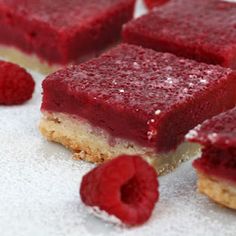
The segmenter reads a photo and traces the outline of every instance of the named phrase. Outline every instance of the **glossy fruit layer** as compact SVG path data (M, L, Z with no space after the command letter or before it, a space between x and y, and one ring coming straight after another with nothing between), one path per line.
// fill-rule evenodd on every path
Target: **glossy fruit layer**
M200 144L204 147L202 151L202 156L197 160L193 164L196 169L201 172L208 175L236 182L236 107L211 119L206 121L200 126L198 126L187 135L188 141L196 142Z
M144 0L145 3L147 7L151 9L157 6L159 6L168 2L170 0Z
M104 129L113 137L119 137L130 140L147 147L153 147L159 152L166 152L175 149L184 139L185 134L191 129L208 118L234 106L236 102L236 80L235 73L230 69L204 64L189 60L180 58L167 53L158 53L152 50L126 44L122 44L97 58L79 66L73 66L50 75L43 83L43 96L42 111L61 112L77 116L85 119L93 125Z
M225 149L218 148L210 146L211 147L208 147L203 149L203 153L201 158L195 161L194 160L193 166L200 172L207 175L232 182L236 185L236 147L229 148Z
M132 18L134 9L134 0L58 0L54 1L42 0L26 1L28 0L0 0L0 44L16 47L29 54L33 53L49 63L67 64L70 62L76 62L90 54L94 54L110 44L118 40L120 35L121 28L123 24Z
M140 45L160 51L173 53L177 55L205 62L211 64L219 64L226 67L236 68L236 23L236 3L234 2L213 0L187 0L173 0L145 15L126 24L123 30L123 41L129 43Z
M192 131L190 133L188 136L188 140L190 141L197 142L203 145L204 146L213 146L217 148L225 149L230 148L236 148L236 107L232 109L212 118L212 119L205 121L202 125L197 127Z

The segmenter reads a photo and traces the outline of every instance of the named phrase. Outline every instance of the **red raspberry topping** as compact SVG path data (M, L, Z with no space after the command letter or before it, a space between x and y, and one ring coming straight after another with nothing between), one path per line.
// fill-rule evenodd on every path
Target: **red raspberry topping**
M159 198L157 175L155 170L148 163L138 156L129 156L123 155L97 167L83 177L83 178L80 190L81 200L87 205L93 207L97 207L101 210L105 211L109 214L117 217L124 223L132 226L142 224L147 221L150 217L155 204Z
M0 104L5 105L9 105L20 104L30 99L32 96L34 90L35 84L30 74L26 72L26 70L22 68L15 64L7 62L1 61L0 62Z
M146 5L149 9L152 9L154 7L159 6L169 1L170 0L144 0Z

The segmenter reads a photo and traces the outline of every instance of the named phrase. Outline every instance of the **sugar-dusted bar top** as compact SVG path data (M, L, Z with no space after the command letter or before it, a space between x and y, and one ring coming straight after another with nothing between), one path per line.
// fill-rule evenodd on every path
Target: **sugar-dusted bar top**
M157 50L157 51L170 52L180 56L193 59L211 64L219 64L226 67L236 68L236 4L235 2L212 0L187 0L173 0L149 13L139 18L129 22L123 27L123 41L129 43L140 45Z
M87 120L93 125L104 129L113 136L127 139L148 147L154 147L159 152L166 152L176 148L184 139L184 135L198 124L219 113L234 106L236 102L236 75L232 70L216 66L200 63L187 59L180 58L168 53L159 53L152 50L126 44L122 44L97 58L78 66L71 66L64 70L59 71L47 77L43 84L43 94L42 111L67 113Z
M0 46L7 46L14 47L28 54L36 54L42 61L46 61L49 64L60 64L64 65L75 61L79 61L86 56L97 52L103 49L112 43L119 40L122 25L132 18L134 9L135 0L57 0L53 1L43 0L36 0L32 1L26 0L0 0Z

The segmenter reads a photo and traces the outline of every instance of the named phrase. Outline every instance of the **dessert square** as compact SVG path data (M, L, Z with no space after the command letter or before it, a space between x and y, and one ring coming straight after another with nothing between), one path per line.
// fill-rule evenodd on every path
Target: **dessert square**
M236 25L236 2L213 0L201 0L197 1L191 0L177 0L173 1L170 1L166 4L145 15L126 24L123 29L123 42L140 45L157 50L157 51L170 52L180 56L211 64L217 64L226 67L236 68L236 33L235 29Z
M78 63L98 54L107 47L119 40L121 28L123 24L132 18L134 9L135 0L59 0L55 1L41 0L28 1L8 0L0 0L0 55L12 61L40 71L46 73L53 71L65 65L72 63Z
M41 108L43 116L40 126L41 132L47 139L61 143L71 149L78 158L94 162L101 162L123 154L138 154L151 162L156 166L159 173L168 171L174 167L180 162L188 157L193 148L183 142L185 134L191 129L208 118L234 106L236 102L236 77L234 72L230 69L205 64L186 59L179 58L174 55L166 53L159 53L152 50L126 44L121 44L98 58L77 66L71 66L64 70L59 71L47 77L43 84L43 99Z
M199 159L195 160L193 164L197 171L199 177L198 182L198 187L201 192L207 195L215 201L230 208L236 209L236 108L235 108L219 115L205 122L190 132L187 137L189 141L196 142L202 145L202 154Z

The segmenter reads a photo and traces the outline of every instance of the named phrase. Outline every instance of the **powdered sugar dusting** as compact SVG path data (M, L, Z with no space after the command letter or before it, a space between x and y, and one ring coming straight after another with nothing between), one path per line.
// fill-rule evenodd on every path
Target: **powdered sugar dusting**
M194 130L192 130L190 131L189 132L186 136L185 135L186 139L192 139L196 137L198 133Z
M214 144L216 141L218 136L217 133L212 133L208 135L208 138L211 142L212 143Z
M204 79L200 79L200 83L207 84L208 82L208 81Z
M0 183L0 231L2 236L49 236L53 235L60 236L75 236L79 235L88 236L101 236L105 235L118 236L152 236L158 234L164 236L177 236L190 235L194 236L211 235L235 235L235 216L233 212L222 208L211 202L205 197L196 192L196 177L189 161L170 175L160 178L160 187L161 197L151 218L144 226L132 228L122 228L97 218L86 210L79 197L79 186L82 176L91 169L93 165L73 160L71 153L60 146L46 141L42 138L37 129L37 124L40 117L40 82L43 77L36 75L37 90L32 100L24 105L16 107L0 107L0 170L1 174Z
M105 221L106 222L113 224L120 227L125 227L125 226L121 221L121 220L117 218L117 217L113 215L109 215L107 212L103 211L97 207L86 207L87 211L91 214L93 214L97 217Z
M144 226L128 229L115 226L97 218L85 210L79 196L79 186L82 176L94 166L73 160L70 152L59 146L45 141L40 135L36 127L40 117L40 84L42 77L34 73L37 84L37 90L32 100L24 105L15 107L0 107L0 207L0 236L76 236L80 235L87 236L102 236L106 235L113 236L151 236L155 235L168 236L182 236L187 235L196 236L209 235L207 236L221 235L234 236L236 231L235 220L235 212L222 208L211 202L204 196L196 192L196 177L190 162L184 164L171 174L160 178L160 188L161 196L160 201L157 205L150 220Z
M197 126L193 129L189 131L187 135L184 137L188 140L191 140L197 137L198 135L198 131L200 130L201 126L202 125L199 125Z
M155 113L155 115L160 115L161 114L161 110L156 110Z
M232 108L232 109L217 115L211 119L207 120L200 125L195 128L194 130L190 131L186 138L191 141L197 142L203 145L208 145L210 144L219 148L222 147L226 148L227 147L236 147L236 127L235 123L236 119L236 107Z

